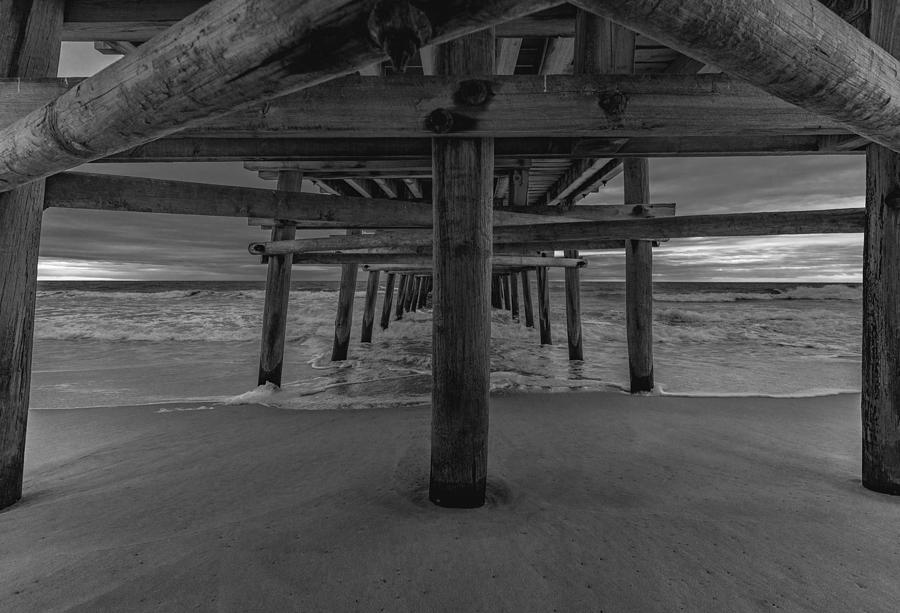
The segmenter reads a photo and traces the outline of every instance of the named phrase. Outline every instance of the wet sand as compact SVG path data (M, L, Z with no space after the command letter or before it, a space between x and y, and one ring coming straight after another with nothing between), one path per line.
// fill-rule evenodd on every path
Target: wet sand
M0 514L0 604L7 611L158 611L162 610L265 611L896 611L900 596L900 499L868 492L859 484L859 396L845 395L804 399L639 397L611 393L497 395L492 406L489 504L478 510L443 510L427 502L430 409L421 407L359 411L289 411L257 406L215 406L213 410L177 411L194 405L31 411L24 500Z

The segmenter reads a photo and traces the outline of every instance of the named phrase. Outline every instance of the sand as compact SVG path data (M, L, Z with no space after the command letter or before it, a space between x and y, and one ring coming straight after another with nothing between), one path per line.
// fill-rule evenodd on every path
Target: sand
M7 611L608 611L897 611L900 601L900 499L871 493L860 486L858 395L794 400L648 397L592 393L496 396L492 408L489 505L479 510L441 510L426 501L429 413L427 407L363 411L301 412L255 406L217 407L212 410L158 412L160 407L31 411L24 501L0 513L0 609Z

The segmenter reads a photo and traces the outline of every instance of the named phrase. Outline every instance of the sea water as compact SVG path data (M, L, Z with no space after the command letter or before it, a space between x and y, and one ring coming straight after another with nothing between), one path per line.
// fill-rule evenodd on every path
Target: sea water
M33 408L66 408L178 402L222 403L257 402L293 409L358 409L417 404L430 400L431 309L406 314L386 330L379 329L383 292L379 295L373 343L359 343L364 287L362 281L356 294L349 360L330 362L337 299L336 282L300 282L292 284L282 390L256 388L264 289L262 284L242 282L41 282L38 290L31 398ZM654 357L657 394L803 396L860 390L861 290L859 285L656 283L654 287ZM582 282L584 361L568 360L563 283L551 282L552 345L541 346L538 331L512 319L508 311L496 310L492 313L491 386L495 393L518 391L626 390L629 384L623 284Z

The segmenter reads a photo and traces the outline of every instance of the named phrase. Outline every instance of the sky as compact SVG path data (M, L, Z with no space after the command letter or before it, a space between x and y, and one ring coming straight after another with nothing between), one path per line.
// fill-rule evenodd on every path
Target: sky
M266 231L248 226L246 219L59 209L49 209L44 216L38 276L41 280L265 280L265 267L246 251L247 243L267 238ZM676 202L678 215L863 207L865 199L865 158L858 156L818 156L650 159L651 202ZM836 235L675 239L654 250L654 281L788 281L861 282L863 235ZM84 172L111 173L272 189L275 183L264 181L238 163L90 164L77 169ZM95 53L91 43L64 43L58 76L88 76L118 58ZM590 264L581 271L584 280L624 280L624 251L586 253ZM339 278L339 266L295 266L294 279L323 280ZM599 192L587 198L583 204L617 204L623 201L621 176Z

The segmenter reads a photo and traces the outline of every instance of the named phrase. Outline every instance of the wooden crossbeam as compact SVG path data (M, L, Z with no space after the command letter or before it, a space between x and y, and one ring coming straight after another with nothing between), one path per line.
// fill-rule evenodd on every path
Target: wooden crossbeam
M216 0L51 102L0 131L0 189L6 190L213 119L234 110L315 85L382 60L392 49L400 62L400 51L412 36L415 44L438 43L555 5L551 0L494 0L475 4L461 0L447 0L419 8L419 16L398 28L389 11L377 11L368 0L345 0L328 3L298 3L273 0ZM335 32L364 34L339 37ZM382 40L384 50L373 41Z
M62 39L66 41L122 41L143 42L152 38L207 4L210 0L117 0L113 2L106 0L65 0L65 18L62 28ZM574 31L573 8L565 5L518 18L506 23L498 24L496 36L503 37L572 36Z
M139 212L257 218L265 223L291 221L302 227L336 227L373 228L398 228L431 227L433 220L430 203L381 198L368 199L351 196L314 194L187 182L122 176L70 172L53 176L46 181L45 206L52 207ZM584 219L612 219L626 217L674 216L675 204L653 204L640 207L613 205L579 207L561 217L560 221ZM495 222L499 225L547 223L546 215L558 212L533 208L494 211ZM319 182L327 187L329 182Z
M499 226L494 228L494 243L544 249L591 249L596 242L615 240L642 239L648 240L677 238L842 233L856 233L864 231L865 209L849 208L842 209L685 216L662 218L541 224L524 226ZM252 254L269 254L376 248L385 247L414 250L427 248L431 243L431 233L422 229L383 236L330 237L263 243L251 243L249 249Z
M718 3L701 0L632 0L626 3L616 0L574 0L573 4L634 29L667 45L743 79L784 100L847 126L854 132L896 151L900 151L900 61L816 0L785 0L761 3L739 2Z
M387 265L396 266L404 266L410 269L427 269L431 267L432 261L431 257L413 253L382 254L360 253L300 253L293 256L293 264L337 265L352 264L367 265L365 270L374 270L378 267ZM586 266L587 262L580 258L565 258L510 255L495 255L492 259L492 265L500 267L526 267L540 265L561 268L574 268Z
M178 133L182 137L244 138L275 134L280 138L429 138L436 135L430 127L436 120L449 135L488 136L503 138L569 136L625 138L650 137L845 134L845 127L782 101L727 76L713 75L495 76L490 80L491 104L480 106L459 105L455 102L460 84L466 78L399 75L383 78L352 75L233 113L207 120L201 126ZM65 90L66 80L21 82L0 80L0 102L10 100L12 105L0 105L0 126L5 126ZM88 97L77 93L91 88L80 85L65 92L59 102ZM94 150L106 141L93 134L84 147ZM445 114L438 120L428 119L441 108ZM162 135L175 131L175 127L167 127ZM200 124L199 118L184 123ZM451 124L440 123L452 116ZM94 159L91 151L84 159Z

